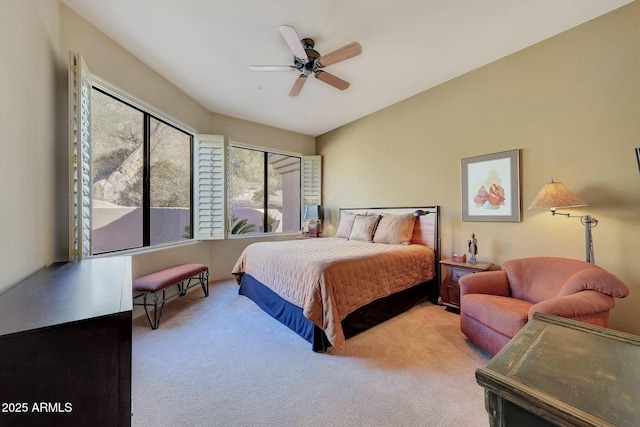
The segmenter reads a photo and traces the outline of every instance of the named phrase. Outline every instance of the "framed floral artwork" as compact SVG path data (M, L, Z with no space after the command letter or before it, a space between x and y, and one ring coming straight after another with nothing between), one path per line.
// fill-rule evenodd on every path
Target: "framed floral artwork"
M520 149L461 159L462 197L462 221L485 221L520 222L521 218L520 183Z

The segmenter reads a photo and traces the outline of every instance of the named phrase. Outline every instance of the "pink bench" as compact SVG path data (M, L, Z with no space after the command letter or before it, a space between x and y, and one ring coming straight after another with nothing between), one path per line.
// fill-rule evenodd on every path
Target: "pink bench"
M208 267L201 264L181 264L139 277L133 280L134 301L134 305L143 306L151 328L155 330L159 327L161 317L165 302L176 296L184 296L189 289L198 285L202 287L205 297L209 295L208 280ZM177 292L169 295L166 294L167 288L173 285L177 285ZM153 306L153 320L148 308ZM153 300L148 302L148 296L153 293ZM160 291L162 295L161 300L158 295Z

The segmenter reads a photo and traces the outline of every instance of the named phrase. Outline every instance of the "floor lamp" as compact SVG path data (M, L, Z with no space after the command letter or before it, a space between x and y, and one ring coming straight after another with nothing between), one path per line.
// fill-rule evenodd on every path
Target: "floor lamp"
M591 229L597 225L598 221L589 215L571 215L567 213L561 213L556 211L557 208L567 208L587 206L585 202L568 189L566 186L559 182L554 182L552 177L551 182L545 185L540 191L528 209L543 208L549 208L553 215L562 215L571 218L579 218L585 229L586 262L595 263L592 235Z

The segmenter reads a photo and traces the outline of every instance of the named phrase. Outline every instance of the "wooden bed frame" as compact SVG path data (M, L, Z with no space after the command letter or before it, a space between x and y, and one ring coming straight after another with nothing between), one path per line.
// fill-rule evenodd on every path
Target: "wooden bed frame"
M440 275L440 211L439 206L420 206L416 207L364 208L340 209L340 213L347 211L358 214L373 213L403 214L421 211L426 214L417 216L411 243L429 246L435 254L434 276L432 280L414 286L405 290L374 301L354 311L345 317L341 323L345 338L349 338L408 310L418 303L427 299L436 304L438 300L441 279ZM248 274L243 274L240 280L239 294L247 296L266 312L312 344L312 351L325 352L330 344L323 330L303 316L302 309L286 301Z

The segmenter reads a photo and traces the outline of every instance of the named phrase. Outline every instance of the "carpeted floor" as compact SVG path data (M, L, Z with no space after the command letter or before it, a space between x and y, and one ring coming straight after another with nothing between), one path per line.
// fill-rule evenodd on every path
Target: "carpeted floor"
M212 283L210 297L204 298L200 289L167 304L159 330L152 331L143 316L133 321L133 427L190 426L299 426L304 427L327 426L487 426L488 418L484 408L483 389L475 383L474 369L487 364L489 356L468 342L459 330L459 316L436 305L424 303L397 317L348 340L345 351L341 353L332 348L326 353L312 353L310 344L266 314L247 298L237 294L238 287L233 279Z

